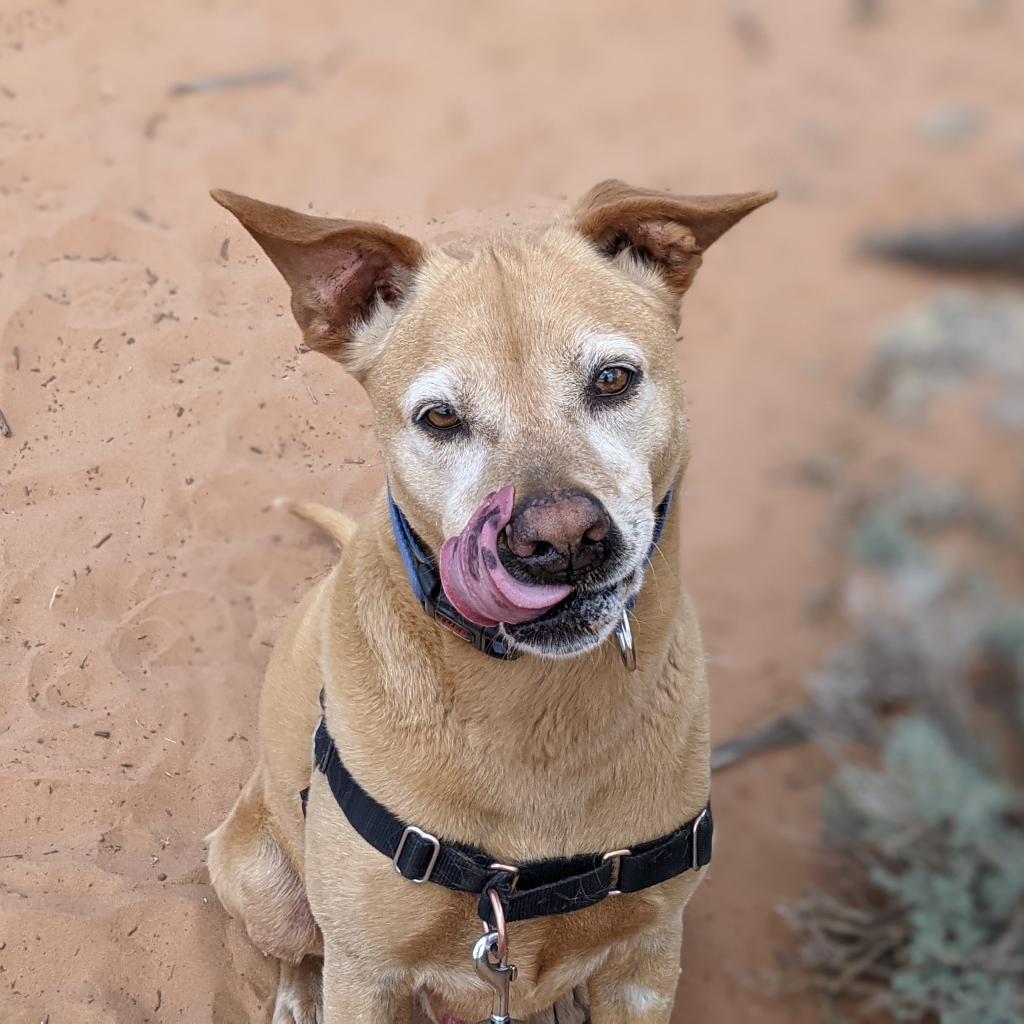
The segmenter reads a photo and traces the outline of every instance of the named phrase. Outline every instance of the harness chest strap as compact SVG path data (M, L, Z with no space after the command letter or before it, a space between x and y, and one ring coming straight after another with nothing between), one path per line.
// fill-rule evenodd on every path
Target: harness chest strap
M568 913L594 905L609 896L643 890L689 871L702 869L711 860L713 827L710 804L696 817L669 834L631 849L530 862L514 868L497 862L480 849L443 840L414 825L407 825L367 793L348 772L322 718L314 739L316 766L325 775L333 796L357 834L393 862L396 872L417 885L430 881L452 890L480 895L478 914L489 928L495 925L489 891L496 890L508 922ZM304 812L308 789L302 792Z

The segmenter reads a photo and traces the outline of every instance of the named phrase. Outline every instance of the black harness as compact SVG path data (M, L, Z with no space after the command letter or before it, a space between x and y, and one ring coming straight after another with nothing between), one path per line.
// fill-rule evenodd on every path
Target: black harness
M697 817L670 834L626 850L528 862L514 867L501 865L479 848L443 840L417 826L406 824L368 794L348 772L322 719L315 736L315 763L326 778L335 799L357 834L392 861L396 872L413 883L435 882L451 890L479 895L478 915L492 928L495 924L488 891L497 890L508 922L567 913L589 907L612 895L638 891L658 884L687 871L700 869L711 860L713 822L709 805Z
M476 847L445 840L420 827L403 822L366 792L349 773L322 716L314 738L315 764L327 780L333 796L354 830L369 844L391 860L397 873L414 884L433 882L455 891L479 895L478 915L490 929L496 925L491 892L497 894L506 921L511 922L572 912L594 905L611 896L643 890L711 862L713 822L709 803L696 817L669 834L633 847L506 866ZM468 623L447 603L434 568L405 518L389 498L392 524L415 594L430 615L483 652L503 660L515 657L494 631ZM659 508L655 544L662 531L672 494L671 490ZM304 814L309 789L301 793Z

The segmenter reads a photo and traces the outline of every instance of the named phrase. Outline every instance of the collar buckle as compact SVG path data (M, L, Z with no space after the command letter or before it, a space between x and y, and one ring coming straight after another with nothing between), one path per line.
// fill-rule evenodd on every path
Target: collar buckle
M693 822L692 831L692 868L695 872L707 864L707 860L702 864L700 839L701 831L701 827L707 819L709 814L709 810L706 806Z
M418 886L430 880L440 855L441 847L440 840L431 834L415 826L410 825L405 827L392 859L395 872ZM421 877L408 874L401 868L401 858L411 835L426 842L431 850L428 862Z
M624 848L606 853L602 857L602 862L612 861L612 870L608 894L610 896L616 896L621 895L621 891L618 887L621 870L621 863L623 858L632 855L632 849Z

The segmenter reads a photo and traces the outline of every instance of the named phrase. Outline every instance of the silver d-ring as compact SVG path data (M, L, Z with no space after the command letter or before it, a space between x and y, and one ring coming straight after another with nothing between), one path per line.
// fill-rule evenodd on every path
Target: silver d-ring
M609 896L616 896L621 895L621 891L618 887L621 870L621 866L622 858L632 855L632 850L628 848L623 848L605 853L602 857L602 862L612 861L612 871L608 893Z
M628 671L633 672L637 670L637 658L631 626L629 620L629 612L624 610L620 624L616 627L615 634L621 659Z

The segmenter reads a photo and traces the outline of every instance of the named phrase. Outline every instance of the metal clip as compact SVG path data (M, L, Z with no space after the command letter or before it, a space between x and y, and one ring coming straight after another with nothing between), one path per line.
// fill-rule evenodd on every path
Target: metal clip
M630 673L637 670L637 659L633 636L629 618L629 611L625 610L620 622L615 631L615 635L618 645L621 658L624 665Z
M509 1014L509 987L516 977L516 967L507 964L505 958L498 955L499 935L496 931L485 934L474 946L473 957L477 974L494 992L494 1008L489 1019L485 1024L513 1024Z
M708 814L708 809L705 807L694 821L692 832L692 868L695 872L701 868L700 859L699 839L700 829Z
M509 865L498 862L491 862L488 869L510 874L511 878L509 885L510 891L514 892L520 875L520 869L516 866Z
M434 836L415 826L408 825L403 832L393 858L393 864L395 872L418 885L429 881L440 855L441 842ZM429 843L432 849L430 858L423 875L418 878L405 875L400 866L400 861L410 835L415 835Z
M627 848L617 850L608 852L602 856L602 862L606 862L610 860L613 862L611 879L608 894L610 896L616 896L621 895L621 891L618 887L619 878L621 873L621 865L622 857L632 856L632 850Z

